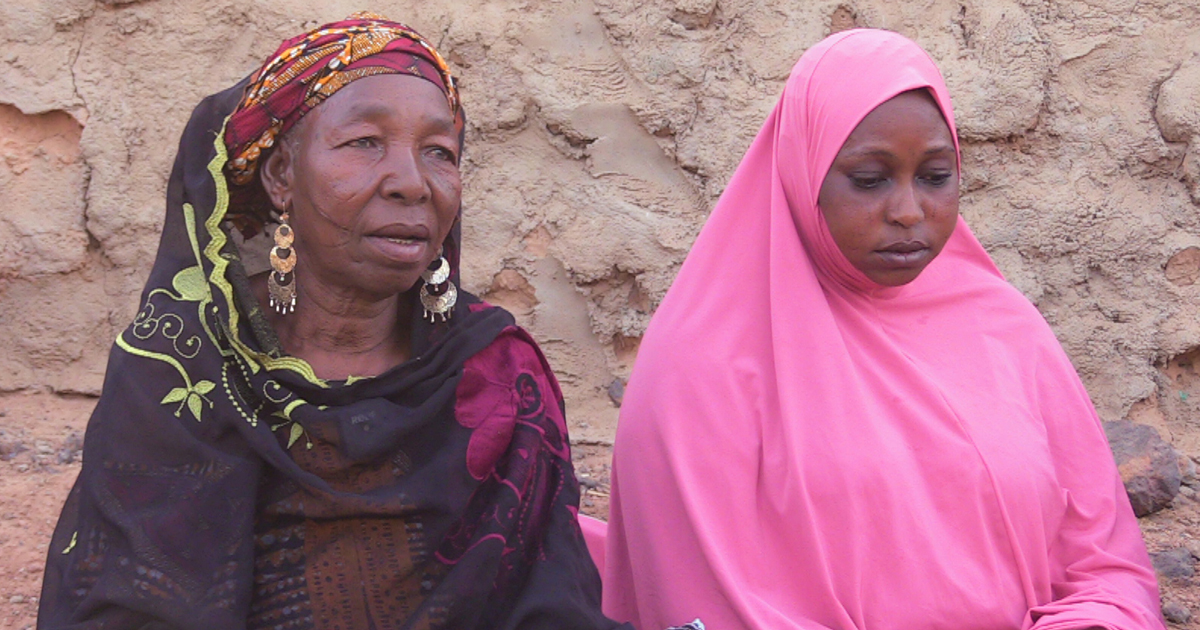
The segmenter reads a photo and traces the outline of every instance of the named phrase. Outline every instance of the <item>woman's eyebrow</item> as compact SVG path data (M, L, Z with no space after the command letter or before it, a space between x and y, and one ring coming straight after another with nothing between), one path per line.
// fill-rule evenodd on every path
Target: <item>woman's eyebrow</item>
M894 152L887 149L876 147L865 147L858 149L853 149L846 153L845 155L849 157L867 157L871 156L886 157L894 156Z
M897 154L892 150L881 147L865 147L858 149L852 149L843 154L843 157L893 157ZM924 150L923 155L927 156L945 153L955 153L955 149L953 145L949 144L939 144Z

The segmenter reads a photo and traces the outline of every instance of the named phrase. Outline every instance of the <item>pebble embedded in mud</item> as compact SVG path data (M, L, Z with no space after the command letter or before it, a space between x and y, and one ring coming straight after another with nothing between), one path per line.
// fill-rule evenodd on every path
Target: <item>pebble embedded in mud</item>
M1189 622L1191 618L1191 612L1189 608L1177 602L1166 602L1162 607L1163 614L1167 621L1178 624L1185 624Z
M1135 514L1140 517L1148 515L1170 506L1180 491L1182 479L1179 463L1180 456L1169 443L1162 439L1158 431L1151 426L1123 420L1118 422L1105 422L1104 428Z
M1155 569L1159 576L1169 578L1191 578L1195 573L1195 559L1190 550L1184 546L1175 549L1151 554L1151 559Z

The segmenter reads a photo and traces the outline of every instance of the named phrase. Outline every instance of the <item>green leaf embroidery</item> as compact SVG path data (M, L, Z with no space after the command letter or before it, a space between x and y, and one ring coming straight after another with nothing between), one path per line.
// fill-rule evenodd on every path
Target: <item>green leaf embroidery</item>
M177 273L172 280L172 286L183 300L197 302L204 300L208 295L208 285L202 268L198 265L184 269Z
M206 402L211 408L214 404L205 395L215 389L215 385L212 381L202 380L192 385L172 389L162 400L160 404L168 404L179 403L174 413L176 417L180 417L185 404L197 421L201 421L203 408Z
M178 387L173 389L162 399L161 404L166 404L179 402L184 400L188 394L188 390L183 387Z
M201 412L203 408L203 402L200 396L194 394L189 396L187 402L189 409L197 421L201 421Z
M287 448L291 448L294 444L303 434L303 427L297 423L293 423L290 432Z

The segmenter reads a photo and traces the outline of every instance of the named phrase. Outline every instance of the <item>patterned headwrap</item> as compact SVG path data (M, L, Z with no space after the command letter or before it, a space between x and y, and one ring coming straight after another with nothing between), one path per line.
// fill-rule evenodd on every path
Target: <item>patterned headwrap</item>
M445 95L460 133L464 122L455 79L441 56L425 38L407 26L372 13L362 12L285 41L255 74L226 126L225 141L230 158L226 166L227 177L235 188L231 193L245 202L232 204L228 217L245 234L260 230L267 216L256 207L254 181L260 159L275 143L278 137L289 130L306 114L330 96L357 79L380 74L407 74L425 79L437 85Z

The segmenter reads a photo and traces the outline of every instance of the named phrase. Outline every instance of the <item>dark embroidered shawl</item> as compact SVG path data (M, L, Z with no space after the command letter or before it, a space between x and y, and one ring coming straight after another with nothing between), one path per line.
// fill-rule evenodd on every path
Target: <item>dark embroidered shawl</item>
M612 628L599 611L600 583L576 522L578 487L572 471L560 390L537 347L507 313L464 294L450 324L431 325L413 317L414 359L378 377L337 383L318 380L306 362L282 355L251 294L225 219L230 205L221 130L246 82L202 101L186 129L169 185L165 227L139 315L115 342L101 399L87 429L83 470L63 510L49 553L39 616L39 628L163 629L314 628ZM459 252L456 228L446 251Z

